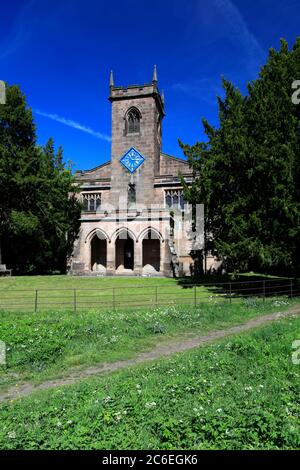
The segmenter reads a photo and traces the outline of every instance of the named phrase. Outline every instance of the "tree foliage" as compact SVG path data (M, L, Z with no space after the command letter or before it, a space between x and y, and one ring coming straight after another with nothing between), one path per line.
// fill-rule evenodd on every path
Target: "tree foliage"
M230 82L223 80L225 95L224 99L218 98L219 116L219 128L213 128L207 121L203 120L207 141L190 146L180 143L194 171L194 182L190 188L185 188L186 198L192 202L204 204L207 239L206 250L210 250L222 260L227 268L237 271L250 270L263 270L273 272L291 272L299 269L300 265L300 106L292 103L292 83L300 77L300 37L290 51L285 40L281 41L280 51L271 50L266 65L262 67L258 79L248 84L248 92L245 96Z
M50 138L45 147L37 146L36 131L32 115L31 109L27 107L25 98L18 86L7 86L6 95L6 105L0 105L0 234L3 262L12 267L16 273L35 273L52 272L56 270L63 272L66 268L66 259L70 255L79 227L80 206L74 192L73 179L70 166L63 164L63 151L61 147L55 152L53 140Z

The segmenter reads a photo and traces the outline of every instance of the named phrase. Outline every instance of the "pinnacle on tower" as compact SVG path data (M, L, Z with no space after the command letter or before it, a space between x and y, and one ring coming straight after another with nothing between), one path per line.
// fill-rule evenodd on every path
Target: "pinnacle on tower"
M157 69L156 65L154 65L153 78L152 82L153 81L155 83L157 83L158 79L157 78Z
M164 103L165 105L165 99L164 90L162 90L161 97L163 105Z
M114 79L113 72L111 69L110 76L110 84L109 82L110 87L113 87L114 85Z

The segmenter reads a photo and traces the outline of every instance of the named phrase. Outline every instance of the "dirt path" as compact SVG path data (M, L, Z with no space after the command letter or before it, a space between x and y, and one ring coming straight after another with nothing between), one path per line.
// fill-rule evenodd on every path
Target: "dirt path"
M217 331L213 331L204 335L196 335L190 338L179 340L174 340L164 344L156 346L153 350L142 353L130 360L124 360L92 367L71 373L63 378L46 381L40 384L33 384L29 382L20 384L11 388L4 392L0 392L0 403L10 400L14 400L31 394L36 391L44 390L73 384L80 380L95 376L97 376L130 367L139 364L148 362L157 359L170 356L170 355L213 343L214 341L251 330L277 320L293 315L300 315L300 306L295 306L284 312L278 312L254 318L242 324Z

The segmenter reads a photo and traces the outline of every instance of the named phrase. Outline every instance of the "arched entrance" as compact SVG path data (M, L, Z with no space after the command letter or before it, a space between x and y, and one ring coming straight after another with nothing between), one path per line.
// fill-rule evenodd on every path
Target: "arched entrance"
M92 239L91 242L91 270L94 271L105 271L107 267L107 242L106 238L100 236L102 235L100 235L96 233Z
M142 245L143 269L149 271L153 271L160 272L160 239L158 235L153 231L149 230L143 240Z
M128 233L122 233L117 239L115 244L116 252L116 269L123 270L121 269L130 270L134 270L134 242Z

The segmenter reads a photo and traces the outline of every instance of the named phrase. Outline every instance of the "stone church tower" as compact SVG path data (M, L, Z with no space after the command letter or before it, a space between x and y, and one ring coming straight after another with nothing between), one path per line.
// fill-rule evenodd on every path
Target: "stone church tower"
M111 179L111 203L117 205L120 199L126 203L128 188L128 184L132 185L136 192L136 204L145 204L152 200L155 175L159 176L160 166L161 142L161 126L164 115L164 104L157 88L157 75L155 69L152 83L142 86L114 87L112 74L111 77L110 94L109 98L112 104L112 140L111 163L112 174ZM133 173L128 172L119 162L120 156L133 147L138 150L141 155L145 156L145 162Z
M192 268L192 259L190 255L193 244L183 223L185 211L183 192L179 172L188 184L193 177L187 161L162 153L162 122L165 115L164 97L158 90L157 72L155 66L152 81L146 84L123 87L115 86L112 72L110 77L109 98L112 108L112 132L111 159L95 168L75 173L76 184L80 187L80 198L83 204L80 233L70 263L70 273L75 274L95 275L158 276L190 275Z

